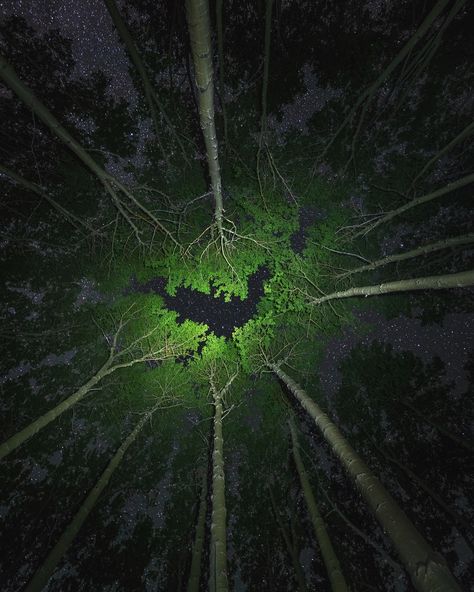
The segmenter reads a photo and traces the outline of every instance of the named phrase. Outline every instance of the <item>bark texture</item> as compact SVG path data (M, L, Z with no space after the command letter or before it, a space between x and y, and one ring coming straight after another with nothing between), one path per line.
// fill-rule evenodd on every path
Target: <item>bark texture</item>
M296 429L292 419L289 423L292 442L292 448L293 456L299 477L301 486L305 500L312 522L315 533L321 552L333 592L349 592L340 564L333 547L323 519L320 513L300 454Z
M27 586L24 592L41 592L54 572L55 569L73 541L90 513L93 509L99 497L109 482L114 472L117 468L126 452L135 440L148 420L157 408L156 405L152 410L144 415L135 428L117 450L94 487L89 493L72 520L66 528L58 541L48 555Z
M320 304L331 300L359 296L369 297L369 296L407 291L435 289L442 289L468 287L474 285L474 270L438 276L430 276L390 282L372 286L354 287L343 291L339 291L319 298L311 298L310 304Z
M213 74L210 18L208 0L186 0L186 12L194 66L196 84L198 91L198 98L200 123L205 143L207 160L215 202L215 210L214 217L220 236L223 237L223 209L222 186L218 153L218 145L215 124Z
M337 427L300 386L275 364L269 363L269 367L284 384L312 418L323 436L339 459L359 490L375 517L392 541L416 589L420 592L461 592L443 557L435 552L365 463L346 440Z

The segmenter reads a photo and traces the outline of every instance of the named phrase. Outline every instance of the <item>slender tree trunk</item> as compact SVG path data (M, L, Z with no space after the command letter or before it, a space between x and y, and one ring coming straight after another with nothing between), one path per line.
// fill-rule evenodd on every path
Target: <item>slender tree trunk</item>
M468 234L441 240L434 243L428 244L403 253L391 255L370 263L350 270L341 274L337 277L347 277L354 274L370 271L383 266L393 263L413 258L418 256L425 255L436 251L469 244L474 242L474 233L468 233Z
M372 286L355 287L342 291L335 292L325 296L317 298L311 298L310 304L320 304L331 300L359 296L365 297L389 293L394 293L407 291L439 289L467 287L474 285L474 270L438 276L430 276L404 280L394 281Z
M269 367L284 384L312 418L324 438L328 443L351 477L376 518L392 541L418 592L461 592L443 557L434 551L361 458L350 445L336 426L303 389L275 364L269 363Z
M154 124L156 137L165 162L168 162L168 156L160 141L161 131L156 110L158 108L166 123L173 137L177 143L187 164L190 164L186 151L172 122L167 114L152 85L149 78L144 64L133 39L120 13L114 0L104 0L113 22L128 52L133 63L137 70L143 85L145 96L152 118Z
M262 87L261 108L261 123L260 146L261 147L264 136L267 130L267 101L268 87L269 71L270 57L271 35L272 9L274 0L266 0L265 21L264 55L264 66Z
M195 536L192 552L192 559L189 578L187 588L187 592L199 592L199 588L201 572L201 567L202 553L204 545L205 531L205 525L207 509L207 483L208 479L207 470L204 470L203 474L199 507Z
M223 0L216 0L216 15L217 37L218 48L219 66L219 85L223 119L224 129L224 141L227 150L228 142L228 123L225 102L224 71L224 40L223 17Z
M226 522L225 480L224 465L223 438L222 422L223 408L222 399L230 386L234 376L223 389L217 391L211 378L211 389L214 407L213 435L212 473L212 503L211 526L209 592L228 592L227 559Z
M305 500L313 525L315 533L322 555L331 585L332 592L349 592L340 564L333 547L323 519L320 513L310 485L308 477L300 454L297 435L294 421L290 419L289 423L292 442L292 448L293 456L299 477L301 486Z
M98 234L95 230L77 216L70 212L61 205L53 198L41 187L38 184L30 182L4 165L0 164L0 174L3 174L9 177L17 184L34 193L46 201L55 209L72 225L77 228L82 228L93 234Z
M325 147L320 157L321 160L330 148L339 135L344 129L364 102L367 102L359 119L358 129L359 129L369 103L378 89L392 73L404 60L418 42L425 34L450 1L448 0L438 0L430 12L426 17L418 29L397 55L374 82L374 83L361 94L336 132L329 143Z
M215 126L214 97L211 34L209 7L208 0L186 0L186 12L194 65L196 85L198 89L198 95L200 122L204 138L208 165L215 202L215 211L214 216L220 237L223 239L223 211L222 184L219 164L217 136Z
M25 592L41 592L54 572L58 564L67 551L73 541L87 518L93 509L99 497L108 484L114 472L117 468L128 449L134 442L148 420L156 410L158 406L155 406L151 411L145 414L134 429L118 449L92 490L89 493L72 520L63 532L59 540L50 552L25 589Z
M114 371L115 367L111 366L112 362L110 357L105 364L99 369L97 373L76 391L63 401L31 423L26 427L12 436L0 445L0 459L2 459L46 426L81 400L106 376Z
M413 208L438 198L467 185L474 182L474 174L470 174L444 187L425 195L414 199L400 207L389 212L365 228L356 233L353 238L358 236L365 235L372 231L379 226L388 222L403 213Z
M407 401L402 400L401 403L423 421L427 423L454 443L459 446L463 448L470 453L474 455L474 446L470 444L453 433L442 425L433 421L424 413Z
M415 177L412 182L412 187L416 184L420 177L422 177L427 170L445 154L449 152L452 148L462 141L474 132L474 122L472 122L467 126L452 140L445 146L427 162L421 170Z
M304 574L302 570L294 540L290 540L287 530L283 522L275 500L273 492L270 486L268 488L270 500L277 524L285 544L288 553L291 558L293 567L298 585L298 590L301 592L306 592L307 589Z
M13 69L0 54L0 77L15 93L39 118L83 163L96 177L101 183L112 200L112 202L122 216L134 231L138 242L142 243L139 230L129 215L131 206L122 202L115 191L114 187L118 188L152 223L169 237L176 246L181 247L173 236L146 207L141 204L125 186L99 166L90 156L86 150L78 143L34 94L18 77Z

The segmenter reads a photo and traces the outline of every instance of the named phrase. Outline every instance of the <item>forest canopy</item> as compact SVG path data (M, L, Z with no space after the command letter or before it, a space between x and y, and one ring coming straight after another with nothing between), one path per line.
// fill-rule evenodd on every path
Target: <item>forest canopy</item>
M171 590L225 592L229 590L440 591L474 590L473 377L474 284L472 206L474 135L472 6L465 0L328 2L303 0L211 1L61 0L51 4L22 0L0 4L0 156L2 297L0 470L2 519L0 579L4 591Z

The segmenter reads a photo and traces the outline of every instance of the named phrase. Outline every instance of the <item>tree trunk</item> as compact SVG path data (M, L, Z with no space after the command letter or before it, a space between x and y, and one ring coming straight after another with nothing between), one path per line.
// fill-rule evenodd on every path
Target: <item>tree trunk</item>
M474 454L474 446L469 444L470 443L462 439L440 424L431 420L426 414L422 412L406 400L402 400L401 403L423 421L424 421L453 442L457 445L463 448L471 454Z
M474 285L474 270L438 276L430 276L404 280L389 282L373 286L354 287L343 291L338 291L322 297L316 298L311 298L310 304L320 304L331 300L359 296L365 297L389 293L393 293L418 290L439 289L455 288L466 287Z
M469 244L474 242L474 233L468 233L468 234L441 240L437 242L425 245L403 253L391 255L363 266L361 266L340 274L338 277L346 277L358 273L370 271L388 264L393 263L428 254L436 251Z
M212 64L211 25L209 14L209 0L186 0L186 13L194 65L194 74L198 91L199 117L206 147L206 154L215 204L214 217L220 237L223 238L222 221L224 210L222 199L222 183L219 165L219 159L214 111L214 90Z
M151 83L140 55L133 39L120 13L114 0L104 0L113 22L129 54L131 59L137 70L143 85L145 96L155 128L155 132L158 143L164 159L168 164L168 156L159 139L161 131L157 115L155 103L169 128L170 132L180 148L183 156L187 164L190 165L185 149L173 124L168 116Z
M219 66L219 84L224 130L224 142L227 150L228 145L228 123L225 103L224 72L224 51L223 47L224 41L223 16L223 0L216 0L216 15L217 37L218 48Z
M52 409L41 416L26 427L12 436L0 445L0 459L2 459L31 437L36 434L54 420L77 403L99 383L104 377L113 372L116 368L111 366L112 360L110 357L106 362L92 378L71 395Z
M452 140L430 159L412 181L412 188L421 176L437 161L445 154L451 150L454 146L466 138L474 132L474 122L472 122L467 126Z
M223 398L228 391L237 374L234 374L228 381L224 388L218 390L215 386L211 372L210 382L214 408L213 432L212 477L212 502L211 525L210 560L209 592L228 592L227 559L226 522L225 479L224 466L223 437L222 425L223 405Z
M271 34L271 26L273 2L275 0L266 0L265 21L264 55L264 66L262 87L261 108L261 123L260 146L261 148L262 141L267 129L267 102L268 86L269 70L270 56Z
M434 551L364 462L350 445L336 426L303 389L275 364L269 363L268 366L285 385L311 417L322 434L351 477L376 518L393 543L412 580L414 586L420 592L462 592L448 568L443 557Z
M34 193L46 201L55 209L71 224L76 228L82 228L93 234L98 234L95 230L82 220L75 215L64 208L41 187L38 184L30 182L4 165L0 164L0 174L3 174L9 177L17 184Z
M198 95L200 122L205 142L207 160L215 202L215 211L214 216L220 237L223 238L223 211L222 186L218 154L218 145L215 126L213 74L210 19L208 0L186 0L186 12L194 65L196 85L198 90Z
M353 238L367 234L382 224L390 221L401 214L413 208L445 195L457 189L474 182L474 174L470 174L433 192L414 199L400 207L389 212L365 228L356 233Z
M192 552L192 559L187 588L187 592L199 592L199 588L201 572L201 567L202 553L204 544L205 532L205 525L207 509L207 487L208 475L206 469L203 474L199 507L195 536Z
M41 592L54 572L55 569L62 558L65 554L90 513L93 509L98 499L102 492L108 484L114 472L117 468L126 452L131 445L136 439L147 421L156 410L158 406L155 406L152 410L145 414L134 429L118 449L92 490L89 493L76 514L42 564L26 587L25 592Z
M342 131L352 119L359 108L366 101L363 113L359 119L358 129L360 128L361 122L370 101L377 90L409 54L418 42L425 34L450 1L448 0L438 0L430 12L426 17L418 29L392 61L372 84L372 85L361 94L336 132L321 154L320 159L322 159Z
M112 202L122 216L133 230L139 243L141 244L140 231L130 217L130 205L122 202L115 191L114 186L120 190L154 225L168 236L176 246L181 247L173 236L146 207L141 204L125 186L99 166L90 156L86 150L79 144L46 107L18 77L13 69L0 54L0 76L13 91L39 118L83 163L96 177L101 183L112 200Z
M308 477L300 454L295 425L293 420L289 420L289 424L292 441L292 448L293 456L299 477L302 490L321 552L331 585L332 592L348 592L349 589L347 585L339 562L333 547L323 519L320 513L310 485Z
M307 588L305 579L298 556L297 550L295 546L295 540L291 541L286 528L281 518L271 487L269 486L268 488L270 500L277 524L285 544L288 553L291 558L293 567L295 573L295 577L298 583L298 588L299 592L306 592Z

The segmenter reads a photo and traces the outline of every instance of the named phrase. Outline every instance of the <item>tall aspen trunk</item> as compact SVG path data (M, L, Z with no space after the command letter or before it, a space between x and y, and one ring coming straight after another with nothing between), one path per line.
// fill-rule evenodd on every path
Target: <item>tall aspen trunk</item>
M214 428L212 461L213 459L211 533L209 592L228 592L227 561L226 522L225 482L223 448L222 415L223 411L222 402L222 391L213 390L214 416L213 428Z
M372 286L355 287L342 291L335 292L325 296L317 298L311 298L310 304L320 304L331 300L358 296L362 296L366 297L376 295L408 291L440 289L468 287L474 285L474 270L438 276L430 276L384 283Z
M214 93L210 18L208 0L186 0L186 12L194 66L196 84L198 91L198 96L200 123L205 143L207 160L215 202L215 209L214 216L220 237L223 238L223 211L222 184L219 164L217 136L215 126Z
M260 146L261 147L264 136L267 130L267 106L268 84L270 57L272 9L274 0L266 0L265 21L264 55L264 64L262 88L261 107L261 123Z
M187 587L187 592L199 592L200 579L201 575L201 565L205 534L205 525L207 509L207 488L208 475L206 469L203 473L200 498L198 515L192 552L192 558L190 572Z
M474 241L474 233L468 233L468 234L441 240L436 242L418 247L412 250L397 254L391 255L365 265L355 268L341 274L337 277L346 277L354 274L371 271L385 265L402 261L434 252L473 243Z
M321 434L328 443L356 485L375 517L392 541L416 589L420 592L462 592L449 570L443 557L435 552L368 467L347 441L337 427L300 386L275 364L269 362L268 366L283 383L311 417Z
M306 503L313 525L314 530L320 549L333 592L349 592L340 564L333 547L323 519L320 513L310 485L308 477L300 454L297 435L294 421L290 419L289 423L292 442L292 451L295 464L299 477L301 486Z
M66 528L57 543L49 553L44 562L35 574L25 589L25 592L41 592L54 572L58 564L67 551L76 536L87 518L93 509L99 497L108 484L114 472L117 468L128 449L133 443L150 417L156 411L157 405L151 411L145 414L134 429L118 449L110 461L99 479L82 504L72 520Z

